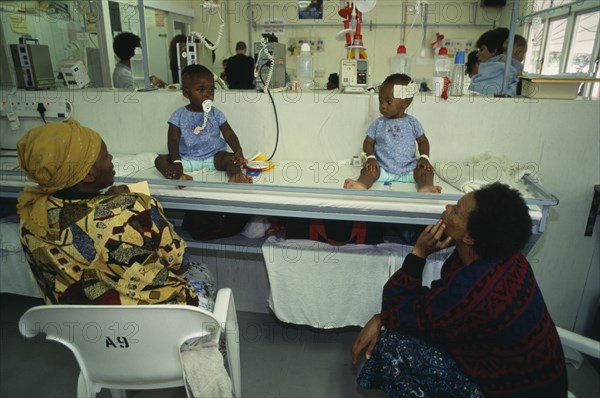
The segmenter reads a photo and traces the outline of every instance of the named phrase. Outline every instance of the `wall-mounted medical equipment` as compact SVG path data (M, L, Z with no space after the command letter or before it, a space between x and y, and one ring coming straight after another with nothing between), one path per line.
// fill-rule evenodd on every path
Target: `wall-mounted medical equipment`
M190 36L186 43L176 43L177 52L178 72L179 78L179 82L181 82L181 73L184 68L189 65L198 64L198 54L197 45L194 41L194 37Z
M368 83L368 61L365 59L342 59L340 62L340 77L339 82L341 90L346 93L361 93L366 90Z
M80 88L84 87L91 82L86 67L81 60L66 60L61 62L60 70L66 85L70 87Z
M55 78L48 46L38 44L38 40L33 38L21 37L18 44L11 44L10 47L16 74L17 84L18 88L30 90L36 90L47 89L55 87ZM27 44L32 41L35 44Z
M286 44L275 42L254 42L254 53L256 72L256 83L255 85L258 90L263 90L265 83L268 82L268 89L285 87L286 83ZM268 81L271 67L272 69L270 82Z

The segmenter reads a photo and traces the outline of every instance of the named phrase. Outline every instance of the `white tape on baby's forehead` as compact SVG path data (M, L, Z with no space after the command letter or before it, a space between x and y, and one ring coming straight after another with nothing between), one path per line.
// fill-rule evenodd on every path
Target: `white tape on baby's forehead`
M409 98L413 98L415 94L417 91L417 87L416 83L412 82L408 83L410 84L405 85L395 84L394 87L394 98L405 99Z

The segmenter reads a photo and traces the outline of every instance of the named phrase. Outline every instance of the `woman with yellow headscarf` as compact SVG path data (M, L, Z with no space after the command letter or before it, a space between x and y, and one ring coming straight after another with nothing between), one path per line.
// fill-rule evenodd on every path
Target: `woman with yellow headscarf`
M17 208L21 221L21 240L25 254L37 282L48 304L151 304L174 303L198 305L211 311L214 303L214 282L203 267L194 264L193 271L203 279L192 285L186 280L185 273L190 265L185 242L177 235L159 203L150 196L130 192L126 186L112 186L115 174L111 156L99 134L75 121L70 120L31 129L17 144L20 167L37 186L25 188L18 198Z

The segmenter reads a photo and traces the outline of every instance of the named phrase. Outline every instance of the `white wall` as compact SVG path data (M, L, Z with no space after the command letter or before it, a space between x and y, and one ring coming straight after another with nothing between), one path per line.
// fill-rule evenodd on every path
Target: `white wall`
M529 256L550 310L557 325L571 329L577 324L578 332L584 327L588 315L600 296L600 285L592 258L594 250L598 252L600 245L600 232L597 227L593 237L583 237L594 186L600 183L600 102L579 100L544 100L477 98L463 97L445 102L430 96L418 96L408 110L421 121L430 140L432 161L460 161L488 151L496 155L503 155L520 164L536 164L543 186L560 200L560 204L551 209L546 231ZM274 93L280 125L280 140L275 160L301 160L332 161L350 158L360 148L368 122L378 116L376 96L326 92L300 94ZM179 92L128 93L108 90L98 91L82 90L78 91L17 93L20 98L35 96L39 99L70 96L74 106L73 117L101 133L112 153L166 152L167 119L175 109L187 103ZM227 92L216 96L215 104L224 111L248 155L258 151L270 154L275 144L275 118L268 96L252 92ZM42 123L37 119L23 119L20 131L11 132L4 117L0 121L0 146L9 149L26 130Z

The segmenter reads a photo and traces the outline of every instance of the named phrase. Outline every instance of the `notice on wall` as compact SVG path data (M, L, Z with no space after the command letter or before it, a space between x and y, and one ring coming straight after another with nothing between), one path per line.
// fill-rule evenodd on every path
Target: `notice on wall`
M266 21L264 22L263 33L267 33L274 34L277 36L286 34L285 33L285 27L284 22L285 21L282 20L278 21Z
M23 15L10 15L9 17L9 21L11 28L12 32L19 34L29 34L28 28L27 21L26 17Z

